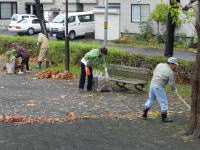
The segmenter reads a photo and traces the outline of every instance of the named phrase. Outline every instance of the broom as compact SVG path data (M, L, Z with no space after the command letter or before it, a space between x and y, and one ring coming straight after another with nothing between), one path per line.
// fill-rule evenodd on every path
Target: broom
M177 95L180 100L187 106L190 111L191 109L191 108L186 101L182 98L178 92L176 92Z

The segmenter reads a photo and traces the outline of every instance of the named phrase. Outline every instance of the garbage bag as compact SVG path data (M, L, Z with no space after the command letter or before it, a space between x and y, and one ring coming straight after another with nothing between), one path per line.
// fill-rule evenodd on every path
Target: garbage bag
M95 91L100 92L112 92L112 86L108 79L108 76L103 76L103 73L96 71L93 73L93 77L94 87Z
M16 73L16 62L14 58L12 61L6 64L6 67L7 73L12 74Z

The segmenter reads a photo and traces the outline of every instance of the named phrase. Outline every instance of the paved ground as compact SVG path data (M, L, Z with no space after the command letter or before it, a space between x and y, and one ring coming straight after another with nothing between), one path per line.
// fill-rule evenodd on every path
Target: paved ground
M24 75L8 75L3 72L0 72L0 114L4 114L14 116L26 116L36 118L43 116L47 116L55 118L64 118L68 112L75 112L80 115L84 113L97 115L109 113L117 113L120 115L125 115L135 113L140 113L133 120L123 119L117 119L105 118L81 120L72 122L60 123L38 123L31 125L18 125L7 123L0 123L0 150L69 150L133 150L131 149L138 150L171 150L169 149L178 150L198 150L200 145L199 141L194 141L187 137L183 136L188 120L189 113L181 102L178 101L174 95L169 95L170 107L170 115L176 122L169 124L165 124L161 122L159 117L155 112L159 110L157 103L152 110L151 119L143 120L140 115L143 105L147 97L147 92L140 94L125 92L116 92L102 93L98 94L93 92L88 93L86 92L80 93L77 89L78 81L54 81L42 79L43 80L36 80L32 72Z
M152 48L144 48L128 47L119 46L115 47L117 48L128 51L129 52L137 53L138 54L142 54L150 56L163 56L164 54L164 49ZM181 59L183 59L187 60L192 61L196 60L196 53L191 51L181 50L177 51L174 51L174 57Z

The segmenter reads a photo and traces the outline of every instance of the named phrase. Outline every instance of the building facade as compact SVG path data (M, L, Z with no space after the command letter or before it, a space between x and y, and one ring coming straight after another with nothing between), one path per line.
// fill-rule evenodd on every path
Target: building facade
M140 22L144 21L148 18L150 14L154 9L157 4L161 2L161 0L108 0L109 6L119 7L119 13L115 14L116 20L111 19L113 25L113 21L120 22L116 30L116 26L108 26L109 28L113 28L120 33L140 33L140 27L139 29ZM36 13L34 0L0 0L0 29L6 28L10 21L10 19L13 13L23 13L34 14ZM69 12L88 11L95 10L97 15L95 19L98 23L98 16L99 14L95 7L104 6L104 0L68 0L68 4ZM50 21L58 14L65 13L65 0L40 0L43 7L45 19ZM181 26L177 28L176 33L184 33L188 36L192 36L196 33L193 25L188 23ZM157 24L153 20L153 33L156 34ZM166 26L161 26L160 33L165 32L166 30ZM180 0L183 5L187 4L190 0ZM103 14L101 9L101 14L100 16L102 21ZM162 0L166 3L169 3L169 0ZM113 19L113 14L111 16ZM102 32L98 32L102 34Z

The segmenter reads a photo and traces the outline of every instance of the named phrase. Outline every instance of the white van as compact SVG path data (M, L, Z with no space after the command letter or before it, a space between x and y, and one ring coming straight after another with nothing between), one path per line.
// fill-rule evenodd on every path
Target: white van
M69 38L72 40L79 36L82 36L86 34L84 33L94 32L94 14L91 12L75 12L73 13L69 13L68 16L68 26ZM50 35L55 37L60 40L65 38L65 22L66 16L65 14L61 14L57 16L56 16L49 25L50 27Z
M11 18L11 20L10 24L16 23L21 20L23 19L36 18L38 18L34 15L30 14L13 14Z

